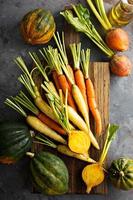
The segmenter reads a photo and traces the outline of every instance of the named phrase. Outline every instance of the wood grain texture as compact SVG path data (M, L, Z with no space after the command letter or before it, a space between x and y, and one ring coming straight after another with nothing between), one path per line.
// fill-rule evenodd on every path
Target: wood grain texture
M109 101L110 85L110 80L109 63L99 62L95 62L90 64L90 76L94 86L96 96L96 100L98 105L98 108L101 114L102 122L102 128L103 126L102 134L100 137L96 137L100 147L100 151L98 151L93 148L91 148L91 152L90 153L91 157L98 161L100 157L106 136L106 129L109 122L109 105L110 99ZM99 186L92 190L92 193L97 194L103 194L107 193L107 187L106 178L105 181ZM91 128L93 132L94 134L95 132L95 124L92 116L90 113L91 123ZM106 169L106 160L104 164L105 166Z
M103 135L98 138L97 139L99 143L101 149L98 151L92 147L91 146L90 155L91 157L98 161L103 147L106 135L106 128L109 122L109 98L110 82L109 63L94 62L90 64L90 77L94 85L98 107L100 111L102 119L103 131ZM82 161L59 154L59 153L49 149L49 150L57 155L61 158L63 159L67 166L69 171L69 178L70 176L69 183L69 189L68 193L71 194L85 194L86 187L83 181L82 182L81 174L83 169L87 164L88 163ZM72 27L67 24L65 24L65 41L67 49L68 56L71 64L72 64L72 60L70 55L70 51L68 49L69 44L72 43L78 43L80 40L79 34L74 31ZM101 185L92 190L91 194L103 194L107 193L107 186L106 179ZM91 114L90 115L91 128L94 133L95 133L95 125L94 120ZM36 151L42 149L42 145L34 145L33 149ZM106 161L105 163L105 168L106 166Z

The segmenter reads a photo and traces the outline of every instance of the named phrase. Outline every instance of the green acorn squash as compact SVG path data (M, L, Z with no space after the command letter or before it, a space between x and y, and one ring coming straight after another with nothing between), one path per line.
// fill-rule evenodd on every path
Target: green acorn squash
M35 154L31 161L31 173L34 187L41 192L48 195L58 195L66 193L68 190L68 171L66 166L62 160L58 157L57 156L52 154L52 153L42 151L36 154Z
M118 159L113 161L109 169L109 177L112 183L116 188L124 190L129 190L133 188L133 160L128 158L120 158Z
M55 31L55 27L56 27L53 15L52 14L50 11L47 11L41 8L37 9L36 9L26 14L23 18L21 22L20 29L20 31L25 41L25 42L29 43L33 45L38 44L44 44L48 42L52 37Z
M0 163L6 164L10 164L14 163L23 157L24 155L31 147L32 140L31 137L28 127L24 124L20 122L1 122L0 125Z

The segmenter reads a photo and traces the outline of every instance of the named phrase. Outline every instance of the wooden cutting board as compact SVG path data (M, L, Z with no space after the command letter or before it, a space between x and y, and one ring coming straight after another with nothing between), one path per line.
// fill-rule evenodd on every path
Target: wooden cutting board
M90 76L93 82L95 90L96 95L96 99L101 115L102 118L103 132L102 136L96 138L100 146L100 150L98 151L92 147L90 151L90 156L94 159L98 161L103 147L106 135L106 131L105 131L109 122L109 99L110 81L109 64L104 62L94 62L90 64ZM59 157L63 159L67 166L69 171L69 178L70 176L69 183L69 189L68 193L71 194L85 194L86 187L81 177L81 173L83 169L87 164L88 163L79 160L62 155L52 150L49 150L52 152L59 156ZM76 43L80 41L79 33L76 33L70 25L66 24L65 25L65 39L66 47L68 47L68 44L75 42L77 42ZM106 178L105 181L99 186L92 190L91 194L106 194L107 192L107 187ZM95 132L95 124L93 118L90 113L90 117L91 127L92 131ZM43 148L41 145L34 144L33 148L35 152ZM68 54L69 60L72 60L70 54L69 50L68 49ZM106 166L106 161L105 163L105 168ZM39 85L39 81L37 81L38 83Z

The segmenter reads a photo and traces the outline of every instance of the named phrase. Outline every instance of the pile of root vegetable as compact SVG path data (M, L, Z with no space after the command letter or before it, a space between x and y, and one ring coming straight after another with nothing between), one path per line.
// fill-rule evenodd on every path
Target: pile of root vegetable
M97 106L93 84L89 76L89 66L90 50L81 49L81 43L75 44L70 44L70 48L73 60L73 67L70 66L68 61L64 39L64 33L62 33L62 38L57 31L57 35L54 35L55 40L58 48L54 48L50 46L39 51L42 56L43 60L42 62L39 56L34 52L29 54L34 63L34 67L31 72L29 70L22 57L17 57L15 61L18 66L23 72L18 79L28 91L29 95L25 94L25 92L21 91L14 97L7 98L5 102L8 106L20 113L25 118L28 125L41 134L37 135L36 133L33 137L36 142L56 148L60 152L69 156L92 163L96 163L89 166L93 172L90 174L92 177L92 185L88 184L88 176L85 167L82 174L83 179L87 186L87 192L90 192L91 188L101 183L104 179L104 171L102 167L105 158L111 141L118 127L117 125L109 125L107 132L108 132L107 140L100 159L97 164L96 161L89 157L89 151L91 144L99 151L99 145L95 137L95 134L99 136L102 134L102 125L100 113ZM43 79L41 86L43 90L43 98L33 77L36 72L41 74ZM92 114L96 123L96 133L91 132L89 120L89 109ZM96 165L99 176L98 180L95 180L94 175ZM3 156L3 163L10 163L11 160L6 159ZM27 156L32 154L28 152L26 152ZM50 75L53 79L48 79ZM47 63L44 65L44 61ZM26 113L25 109L28 110Z
M89 75L90 57L90 49L88 48L85 50L81 48L81 43L76 44L74 43L69 45L72 61L68 60L64 38L64 33L60 36L58 32L55 35L55 23L52 14L42 9L37 9L24 16L21 25L21 32L25 41L31 44L46 44L53 36L57 47L48 46L36 52L29 52L29 56L34 64L31 71L22 57L16 57L15 62L22 72L18 79L27 91L21 91L15 96L11 96L5 100L5 104L12 108L24 117L27 124L16 122L0 122L0 163L7 164L13 164L20 160L25 154L31 157L31 162L30 166L33 184L40 191L45 194L52 195L57 195L67 193L69 186L69 175L67 167L61 159L52 153L41 151L36 153L30 152L33 143L45 145L55 149L62 154L87 162L87 164L82 171L82 178L87 187L86 192L90 193L91 189L104 181L106 171L103 164L112 141L114 139L119 126L114 124L108 124L106 138L99 161L96 161L90 157L89 152L91 145L95 147L97 152L100 148L95 136L101 136L103 132L102 129L102 121L96 100L94 87ZM131 61L125 56L116 54L116 51L123 51L128 49L129 45L129 39L127 33L123 30L118 28L114 29L107 18L103 3L103 1L95 1L95 5L91 0L87 0L88 4L106 32L106 37L105 41L100 35L91 21L89 10L80 4L72 5L75 15L73 14L72 10L66 10L60 13L78 32L82 32L86 35L111 59L110 64L112 72L119 76L128 76L131 72ZM133 160L125 158L121 158L113 162L109 170L109 175L112 182L116 187L126 190L133 188L133 183L132 176L133 172L132 167ZM92 132L90 125L90 118L89 113L91 113L96 125L96 133ZM38 73L41 78L42 82L38 85ZM73 63L72 67L69 63Z

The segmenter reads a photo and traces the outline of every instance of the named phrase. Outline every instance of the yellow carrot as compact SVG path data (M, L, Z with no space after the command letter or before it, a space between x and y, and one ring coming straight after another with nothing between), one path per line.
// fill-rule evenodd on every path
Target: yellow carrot
M64 38L64 34L62 34L62 43L59 35L57 32L57 37L54 35L55 40L61 55L60 58L61 66L65 74L72 86L71 93L72 91L72 95L80 112L81 112L83 116L88 128L88 132L92 143L98 150L99 148L99 146L97 142L90 129L89 116L87 105L80 90L76 84L74 82L72 77L67 68L68 62L65 46ZM73 53L73 57L74 63L78 63L79 66L80 58L80 49L78 46L78 49L75 53L75 49Z
M89 130L86 124L82 118L78 114L74 109L69 106L68 107L68 116L71 122L81 130L89 134L91 142L95 147L95 148L99 149L99 147L98 143L90 129Z
M45 114L52 119L57 122L57 120L51 108L41 97L42 96L35 98L34 101L37 107Z
M57 141L63 144L66 144L66 142L63 137L62 137L55 132L55 131L50 128L39 119L35 116L27 115L23 108L20 105L13 96L11 99L6 98L5 104L7 105L18 112L19 113L24 117L25 117L27 122L29 126L33 128L37 131L55 140L56 141Z
M38 117L33 116L29 116L31 115L27 116L26 120L29 125L36 130L45 135L61 143L66 144L66 142L63 137L62 137L55 132L55 131L51 129L37 118Z
M77 105L85 120L85 121L89 128L90 128L89 121L88 111L87 106L85 102L82 94L80 90L77 85L74 84L72 88L72 91L73 97Z
M86 154L78 154L74 152L73 152L65 145L58 145L57 147L57 151L65 155L79 159L90 163L95 163L96 161L89 157L88 153Z

